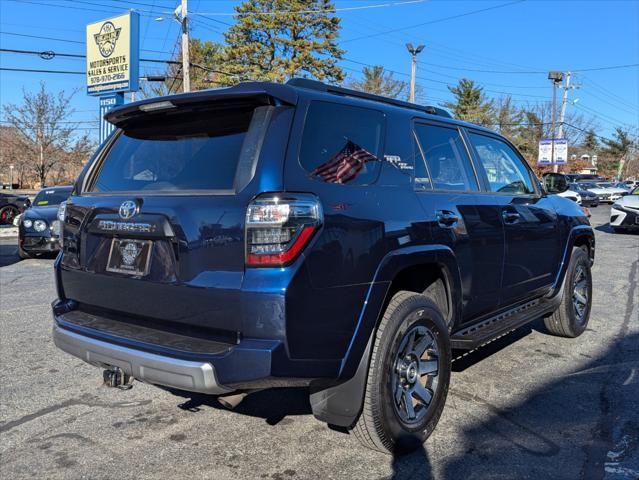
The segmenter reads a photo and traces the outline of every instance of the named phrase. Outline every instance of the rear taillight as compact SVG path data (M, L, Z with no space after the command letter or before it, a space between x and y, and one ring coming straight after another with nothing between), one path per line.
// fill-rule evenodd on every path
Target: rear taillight
M295 194L282 193L262 195L252 201L247 210L246 221L246 266L281 266L291 263L308 243L322 222L322 211L320 202L315 196L308 194Z

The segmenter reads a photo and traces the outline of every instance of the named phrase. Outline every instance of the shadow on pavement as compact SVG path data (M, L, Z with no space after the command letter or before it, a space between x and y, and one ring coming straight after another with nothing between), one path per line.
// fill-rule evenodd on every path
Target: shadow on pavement
M16 263L20 261L18 254L17 239L16 239L15 243L6 243L6 240L0 244L0 267L8 266Z
M609 222L605 224L594 227L594 229L601 232L613 234L618 235L635 235L639 234L639 230L625 230L623 229L615 231L610 225Z
M622 414L632 411L619 406L621 397L639 399L639 335L620 336L618 341L599 358L591 359L571 372L532 390L523 403L503 408L488 400L480 379L472 392L456 388L453 380L445 408L460 410L475 420L461 435L460 454L438 459L442 466L437 478L453 480L464 478L512 479L517 478L603 478L606 459L618 440L623 437L626 444L639 446L639 414L630 419ZM308 392L305 388L277 388L257 392L249 396L232 412L264 419L271 425L276 425L290 415L311 415ZM393 454L391 479L430 479L432 471L428 450L432 439L415 452L405 455ZM534 329L543 329L540 319L454 362L456 371L464 370L529 334ZM224 410L215 397L172 391L189 399L179 406L185 410L198 411L202 405ZM544 352L541 344L537 355L530 358L530 367L551 357L561 356L560 352ZM586 454L583 465L576 466L574 455ZM564 339L567 348L579 339ZM635 346L624 350L623 344ZM639 466L632 464L631 473ZM623 451L617 459L623 461Z
M470 411L477 420L472 427L463 432L464 444L468 447L463 455L447 460L443 478L451 479L487 475L493 478L545 478L554 472L555 478L577 478L580 473L583 478L603 478L607 453L614 448L613 427L619 426L619 436L632 435L635 443L639 438L639 418L624 418L623 414L632 410L622 410L620 397L637 398L639 394L639 379L636 374L639 367L638 334L616 342L605 354L570 373L533 391L522 404L507 408L498 407L485 400L480 390L468 392L452 388L449 396L452 407ZM567 463L564 456L585 451L586 458L581 472L563 470ZM634 350L624 351L620 342L635 346Z
M243 415L265 419L268 424L273 426L279 424L286 416L307 415L312 414L307 388L273 388L251 393L247 398L231 411L236 414ZM186 402L179 404L179 408L189 411L199 411L200 407L204 406L222 410L229 410L220 404L215 396L195 394L171 389L172 394L188 398Z

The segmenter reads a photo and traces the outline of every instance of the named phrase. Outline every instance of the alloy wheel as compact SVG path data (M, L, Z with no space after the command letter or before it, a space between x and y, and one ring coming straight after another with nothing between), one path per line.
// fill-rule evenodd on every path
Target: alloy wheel
M439 355L437 343L435 336L430 329L424 326L416 326L407 332L400 343L393 365L392 383L393 403L396 412L402 421L407 424L415 424L422 420L426 414L436 392L438 383L439 363Z
M585 319L589 298L588 287L588 278L586 271L582 265L578 265L575 271L573 283L573 292L572 296L575 315L581 325Z

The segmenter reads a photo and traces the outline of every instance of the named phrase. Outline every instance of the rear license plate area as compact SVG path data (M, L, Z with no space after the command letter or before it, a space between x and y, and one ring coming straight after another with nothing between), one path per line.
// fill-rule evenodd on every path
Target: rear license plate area
M151 240L124 239L118 238L113 238L111 242L106 270L110 272L125 274L133 276L144 276L149 273L153 243Z

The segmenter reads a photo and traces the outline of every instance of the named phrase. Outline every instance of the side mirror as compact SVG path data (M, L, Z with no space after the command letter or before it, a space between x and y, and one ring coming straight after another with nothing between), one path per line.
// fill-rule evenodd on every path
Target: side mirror
M550 194L556 194L564 192L569 189L569 185L566 176L562 174L558 173L548 173L543 175L543 182L545 190Z

